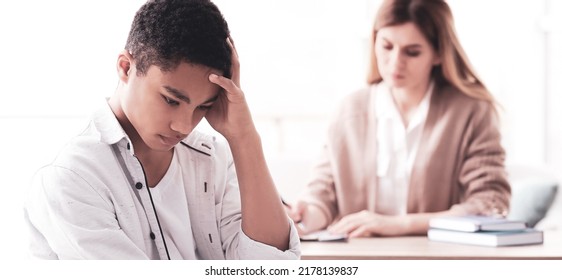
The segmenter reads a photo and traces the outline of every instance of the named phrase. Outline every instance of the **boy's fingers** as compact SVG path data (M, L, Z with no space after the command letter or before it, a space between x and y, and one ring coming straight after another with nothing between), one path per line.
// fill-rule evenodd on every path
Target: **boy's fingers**
M209 77L209 81L218 85L228 92L228 93L232 93L235 92L236 87L237 88L233 81L224 77L216 75L217 74L210 74Z
M227 37L227 42L232 52L231 60L232 68L232 79L238 86L240 83L240 78L239 67L240 69L239 57L233 41L231 37Z
M233 40L231 37L228 37L227 41L233 52L234 53L236 58L238 58L239 57Z

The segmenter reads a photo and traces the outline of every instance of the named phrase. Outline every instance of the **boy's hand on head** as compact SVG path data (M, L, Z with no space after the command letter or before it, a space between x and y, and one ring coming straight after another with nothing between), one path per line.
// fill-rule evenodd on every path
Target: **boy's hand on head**
M235 140L245 136L249 133L255 133L255 129L251 114L243 92L240 87L240 65L237 52L230 36L227 40L232 52L232 79L214 74L209 74L209 81L218 85L224 90L208 113L205 116L210 125L228 140Z

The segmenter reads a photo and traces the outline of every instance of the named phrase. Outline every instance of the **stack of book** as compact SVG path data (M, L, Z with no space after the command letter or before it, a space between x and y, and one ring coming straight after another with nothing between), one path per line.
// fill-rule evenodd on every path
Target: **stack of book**
M532 228L528 228L524 222L508 220L504 218L500 218L484 216L463 216L461 217L444 217L434 218L430 220L428 234L429 240L437 241L458 243L474 245L491 246L495 247L500 246L543 244L543 232Z

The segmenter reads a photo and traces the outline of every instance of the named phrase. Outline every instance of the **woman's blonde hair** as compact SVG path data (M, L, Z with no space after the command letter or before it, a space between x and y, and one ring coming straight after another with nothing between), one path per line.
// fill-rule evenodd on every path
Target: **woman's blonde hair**
M465 94L475 98L488 101L495 107L495 100L477 75L469 61L459 41L454 28L452 13L447 3L442 0L385 0L380 8L375 21L372 34L369 71L367 79L368 84L378 83L383 80L378 70L374 48L377 32L381 28L410 22L414 23L432 46L441 60L441 64L433 67L431 75L437 84L449 84L455 87Z

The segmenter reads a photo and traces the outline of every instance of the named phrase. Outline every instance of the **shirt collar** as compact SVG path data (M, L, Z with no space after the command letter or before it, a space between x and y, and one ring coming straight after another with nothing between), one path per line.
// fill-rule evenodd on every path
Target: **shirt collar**
M387 118L395 118L400 116L391 95L390 89L383 81L376 86L378 87L377 92L376 115L378 119Z
M429 109L430 101L433 91L434 86L434 82L432 81L431 81L427 91L424 96L413 115L408 126L409 130L414 128L424 123L428 113Z
M130 139L118 121L108 102L108 98L106 98L101 107L92 115L92 121L99 134L100 140L103 143L110 145L117 144L122 147L129 145L127 148L134 156L134 148ZM203 154L210 155L212 151L211 147L213 146L214 138L213 136L208 136L201 133L190 133L187 138L183 139L181 142L193 149L203 153Z
M384 118L401 120L400 114L391 94L390 89L383 81L378 84L377 94L376 111L376 116L380 119ZM435 82L431 81L425 94L417 108L408 126L408 129L413 128L422 123L425 118L429 109L430 100L433 92Z
M126 138L126 143L130 143L130 140L126 133L119 123L108 102L107 103L108 99L105 99L104 105L102 105L100 109L94 113L93 118L93 122L95 126L100 134L100 141L107 144L112 145Z

